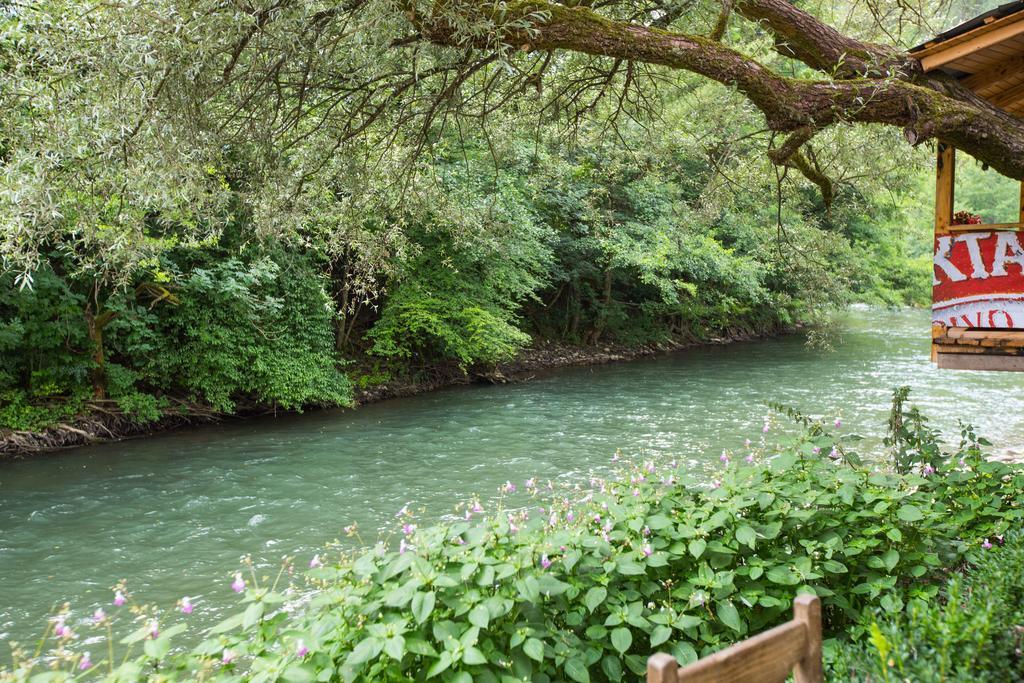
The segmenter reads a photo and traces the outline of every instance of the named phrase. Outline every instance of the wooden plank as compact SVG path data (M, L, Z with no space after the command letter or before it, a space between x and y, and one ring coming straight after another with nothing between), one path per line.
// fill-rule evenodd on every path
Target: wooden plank
M1024 221L1017 223L983 224L959 225L949 225L944 232L954 233L975 232L1013 230L1024 230Z
M1013 104L1024 98L1024 83L1022 83L1010 88L994 97L989 98L989 101L997 107L1004 108Z
M940 141L937 146L935 221L935 234L946 233L952 225L955 175L955 150L952 146Z
M790 621L700 660L680 670L677 679L678 683L782 683L787 679L795 664L805 653L808 642L807 626L804 622Z
M961 336L966 340L998 340L1006 344L1024 346L1024 331L1016 330L983 330L967 328Z
M647 683L677 683L678 669L678 663L675 657L669 654L663 653L657 653L649 658L647 664Z
M951 345L947 345L937 341L934 345L935 352L939 355L960 354L983 354L987 351L979 346L972 346L959 344Z
M1024 69L1024 55L1019 55L973 75L961 81L964 86L976 92L1016 76Z
M942 369L988 371L1005 371L1024 372L1024 356L1016 356L977 354L940 353L938 357L937 368Z
M800 595L794 601L794 622L804 624L807 640L803 656L797 663L794 669L794 683L824 683L822 648L822 630L821 601L814 595Z
M1020 193L1019 210L1021 223L1024 224L1024 179L1021 183Z
M1024 34L1024 12L1018 12L959 36L959 40L945 42L918 52L912 55L920 61L925 72L931 71L956 60L974 54L991 46L1020 35Z

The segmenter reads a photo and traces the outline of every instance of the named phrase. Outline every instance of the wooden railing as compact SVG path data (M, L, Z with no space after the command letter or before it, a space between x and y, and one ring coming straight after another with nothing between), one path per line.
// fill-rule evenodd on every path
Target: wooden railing
M681 668L673 655L659 653L649 657L647 669L647 683L783 683L792 672L795 683L823 683L821 615L821 606L818 597L803 594L794 600L794 616L793 620Z

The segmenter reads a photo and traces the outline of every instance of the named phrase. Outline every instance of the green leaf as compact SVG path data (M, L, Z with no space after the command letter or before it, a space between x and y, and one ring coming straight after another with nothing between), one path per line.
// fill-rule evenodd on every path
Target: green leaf
M248 606L243 615L242 626L243 629L248 629L258 623L264 614L265 606L260 602L253 602Z
M647 526L652 530L660 530L669 526L672 524L672 520L664 514L657 514L647 518Z
M720 620L727 626L738 633L742 633L743 629L743 624L736 608L731 601L726 601L718 602L716 612Z
M383 648L384 643L381 639L371 636L359 642L349 655L345 662L345 666L350 667L355 667L371 660L379 655Z
M538 662L542 662L544 657L544 645L538 638L528 638L524 643L522 649L525 654L532 659Z
M672 628L661 624L653 629L650 636L650 644L652 648L656 647L668 640L672 633Z
M468 617L470 623L482 629L487 627L490 617L487 607L483 605L479 605L470 610Z
M915 522L924 519L924 515L918 507L909 504L900 507L896 514L898 518L906 522Z
M628 650L632 643L632 634L629 628L622 627L614 629L611 633L611 640L612 644L619 653L624 653Z
M583 660L579 657L573 657L566 661L564 666L565 672L572 680L578 683L590 683L590 677L586 666Z
M426 678L429 679L441 673L449 668L452 663L451 654L447 651L442 651L438 659L427 671Z
M752 549L754 549L756 541L757 535L754 529L747 525L743 525L738 528L735 533L736 539L740 544L746 545Z
M430 617L435 605L436 597L434 592L418 592L413 596L411 609L417 624L422 624Z
M890 549L882 555L882 560L886 569L891 572L899 561L900 557L899 552L894 549Z
M396 661L401 661L403 658L406 650L405 638L399 635L388 639L384 643L383 652Z
M697 538L690 541L688 548L693 557L699 559L704 552L707 546L706 542L702 539Z
M590 613L593 613L598 606L603 603L607 596L607 588L600 586L596 586L588 590L584 598L584 603Z
M477 648L471 645L464 650L462 658L463 663L470 665L480 665L487 664L488 661L485 655Z

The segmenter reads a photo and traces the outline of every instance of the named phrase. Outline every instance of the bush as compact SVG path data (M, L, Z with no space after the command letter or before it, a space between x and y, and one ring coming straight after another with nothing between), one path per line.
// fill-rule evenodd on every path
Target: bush
M152 636L154 612L136 609L144 623L121 643L144 643L142 655L126 655L115 676L172 678L244 676L247 680L397 680L488 681L617 680L642 675L647 655L665 649L685 663L789 618L791 598L804 590L822 596L827 629L832 633L860 622L872 609L895 615L911 604L934 602L946 571L979 561L986 553L982 543L1020 522L1024 471L985 460L971 434L929 474L882 472L859 466L846 438L833 435L821 422L798 416L807 426L806 434L778 448L756 447L725 455L710 487L705 472L694 476L674 464L636 463L611 479L579 483L543 499L535 481L525 483L530 500L506 486L509 496L492 516L473 521L477 506L467 507L464 519L417 529L406 516L398 548L380 543L321 567L317 556L308 575L314 592L257 583L254 573L244 593L244 610L213 628L205 641L188 653L167 656L176 626ZM81 667L80 650L65 636L48 656ZM16 671L27 678L33 662L28 658Z
M903 615L876 614L865 629L868 634L855 643L840 649L833 666L833 680L870 681L908 680L923 683L933 681L1002 681L1024 680L1024 658L1021 651L1024 634L1024 536L1016 531L1007 537L1005 548L995 547L1003 538L986 539L985 544L989 549L965 575L955 574L948 579L941 601L914 602Z

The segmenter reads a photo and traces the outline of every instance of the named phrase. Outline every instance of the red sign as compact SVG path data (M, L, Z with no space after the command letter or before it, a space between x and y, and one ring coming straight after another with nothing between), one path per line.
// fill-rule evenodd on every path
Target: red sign
M1024 232L1008 231L964 232L963 233L937 236L934 245L933 306L932 323L950 327L985 328L1024 328Z

